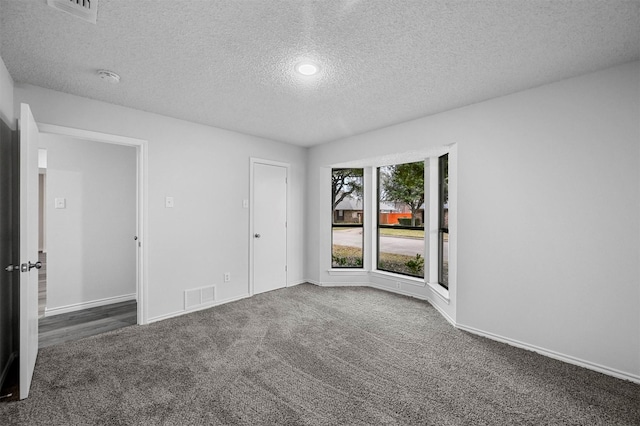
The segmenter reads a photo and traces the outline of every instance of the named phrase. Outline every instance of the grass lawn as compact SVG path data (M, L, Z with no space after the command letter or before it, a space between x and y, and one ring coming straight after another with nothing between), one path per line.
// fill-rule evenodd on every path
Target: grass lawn
M380 228L380 234L384 236L395 236L407 238L424 239L424 230L399 229L387 228ZM444 240L448 242L448 234L444 234Z
M362 249L357 247L346 246L340 245L333 245L333 256L338 257L357 257L362 258Z
M423 276L424 272L423 266L418 270L413 270L406 264L416 258L412 256L389 253L380 253L379 265L383 269L416 276ZM362 267L362 251L360 248L340 245L333 245L333 249L332 258L333 258L332 267Z
M332 252L332 267L363 267L363 258L362 249L357 247L346 246L340 245L333 245Z
M424 230L403 229L383 228L379 228L380 235L387 236L396 236L408 238L423 239L424 237Z

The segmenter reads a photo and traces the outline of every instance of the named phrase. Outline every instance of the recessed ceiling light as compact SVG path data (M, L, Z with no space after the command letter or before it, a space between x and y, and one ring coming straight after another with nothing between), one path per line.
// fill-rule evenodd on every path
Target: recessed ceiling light
M316 74L319 70L318 66L312 63L306 62L301 62L303 63L299 63L296 67L296 71L301 74L305 76L311 76Z
M111 71L105 70L98 70L98 74L101 79L108 82L112 84L118 84L120 80L120 76L116 73Z

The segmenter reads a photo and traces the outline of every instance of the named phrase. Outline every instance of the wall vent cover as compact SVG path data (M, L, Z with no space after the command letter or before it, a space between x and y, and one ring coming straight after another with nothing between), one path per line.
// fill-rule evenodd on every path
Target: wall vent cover
M184 292L184 309L187 311L195 309L201 307L213 304L215 301L215 286L208 286L204 287L186 290Z
M91 23L96 24L97 18L98 0L47 0L47 4L52 7L70 14Z

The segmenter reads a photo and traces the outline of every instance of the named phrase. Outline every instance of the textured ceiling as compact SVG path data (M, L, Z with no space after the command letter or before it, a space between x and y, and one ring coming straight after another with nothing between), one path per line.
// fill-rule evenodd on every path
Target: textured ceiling
M15 82L26 83L164 115L305 146L314 145L469 104L640 58L640 0L601 0L486 0L482 1L372 0L313 1L307 0L191 0L100 0L96 26L47 6L46 0L0 0L0 54ZM317 76L304 78L295 74L294 67L302 59L314 60L322 69ZM121 74L121 83L113 86L97 78L97 69L109 69Z

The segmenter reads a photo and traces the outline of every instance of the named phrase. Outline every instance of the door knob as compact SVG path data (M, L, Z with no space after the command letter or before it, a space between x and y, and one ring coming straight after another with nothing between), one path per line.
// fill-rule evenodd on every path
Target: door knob
M9 272L18 271L20 270L20 266L18 265L10 265L5 268L5 271Z
M262 236L258 233L257 233L253 236L256 238L260 238Z
M24 263L21 266L21 272L25 272L29 271L34 268L39 269L41 269L42 265L43 264L39 261L35 262L37 263L30 263L32 262Z

